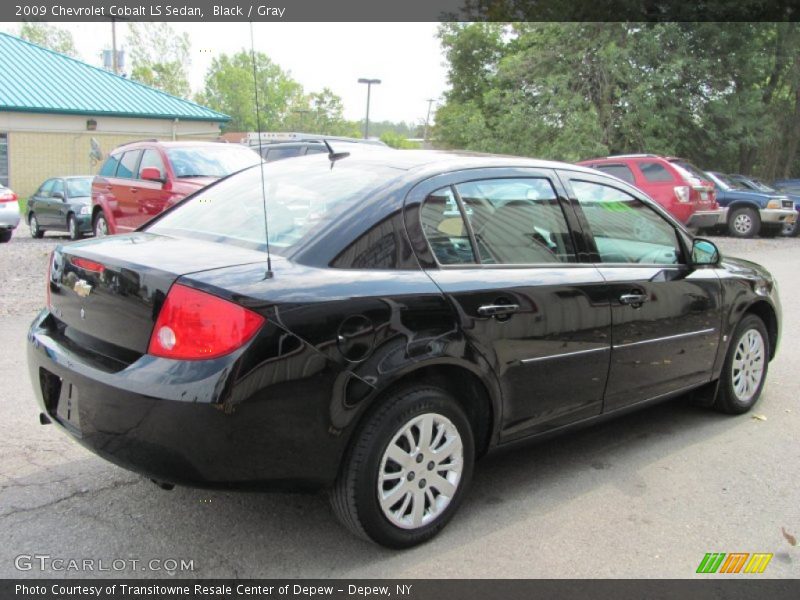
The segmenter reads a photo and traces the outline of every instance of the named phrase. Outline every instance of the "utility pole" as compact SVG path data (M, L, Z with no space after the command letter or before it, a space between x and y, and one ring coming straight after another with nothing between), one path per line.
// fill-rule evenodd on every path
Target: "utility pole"
M436 100L435 98L431 98L426 100L428 103L428 108L427 113L424 130L423 141L423 148L427 148L428 136L429 126L429 122L432 105Z
M112 18L111 22L112 26L112 69L114 74L117 75L118 73L118 59L117 55L116 32L116 24L115 19Z
M364 139L368 139L369 135L369 119L370 99L371 85L375 84L376 85L381 83L381 79L375 79L359 78L357 83L367 84L367 100L366 109L365 128Z

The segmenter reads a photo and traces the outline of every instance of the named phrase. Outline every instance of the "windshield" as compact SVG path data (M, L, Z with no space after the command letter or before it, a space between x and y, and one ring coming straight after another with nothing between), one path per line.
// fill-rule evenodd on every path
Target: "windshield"
M199 177L213 177L220 178L258 163L259 155L248 148L238 145L220 144L216 145L204 145L200 147L172 147L167 149L166 153L176 178Z
M751 188L762 192L773 193L778 191L757 179L744 178L740 181L746 186L750 184L748 187L753 187Z
M92 177L85 177L87 178L68 179L66 180L67 190L67 196L71 198L80 197L87 197L91 196L91 189Z
M708 172L707 174L710 179L719 187L724 190L742 189L742 187L727 176L720 173L714 172Z
M356 209L359 203L382 183L397 176L399 170L380 165L347 164L346 159L337 162L333 169L327 157L317 156L264 164L263 170L267 207L270 249L279 254L287 254L292 246L317 229L333 221L343 212ZM150 232L204 239L221 243L229 243L255 249L263 249L265 245L264 209L260 168L252 168L231 177L194 195L184 203L146 228Z

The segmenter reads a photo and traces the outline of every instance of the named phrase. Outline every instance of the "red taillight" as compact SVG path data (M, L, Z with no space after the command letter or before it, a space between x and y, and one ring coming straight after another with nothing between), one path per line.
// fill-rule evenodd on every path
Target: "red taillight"
M15 202L18 198L18 196L14 193L13 192L9 194L0 194L0 203Z
M175 283L171 288L161 309L150 339L148 354L172 359L197 360L216 358L232 352L247 342L263 324L265 319L256 313L238 305L204 292Z
M105 268L103 264L83 258L78 258L74 257L69 260L73 265L82 269L86 271L93 272L100 274L104 272Z

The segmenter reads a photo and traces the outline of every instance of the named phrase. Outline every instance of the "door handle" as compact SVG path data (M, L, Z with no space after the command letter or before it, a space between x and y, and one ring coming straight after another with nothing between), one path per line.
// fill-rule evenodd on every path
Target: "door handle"
M649 296L647 294L639 293L628 293L620 296L619 301L623 304L627 305L631 305L635 307L640 305L649 300Z
M509 315L517 312L520 308L518 304L491 304L489 305L485 305L478 307L477 311L479 315L493 317L503 315Z

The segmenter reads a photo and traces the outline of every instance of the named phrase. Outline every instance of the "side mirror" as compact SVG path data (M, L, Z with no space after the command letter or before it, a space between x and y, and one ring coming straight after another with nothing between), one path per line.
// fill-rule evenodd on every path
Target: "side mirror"
M699 238L693 240L692 251L692 265L714 265L718 264L721 258L721 255L718 248L714 243L708 240Z
M65 200L65 197L63 192L57 191L52 193L52 197L55 198L59 199L63 201Z
M164 179L159 169L155 167L146 167L141 170L140 175L141 180L153 181L163 183Z

